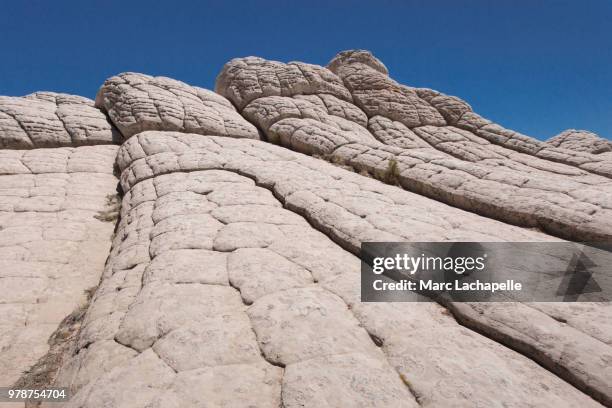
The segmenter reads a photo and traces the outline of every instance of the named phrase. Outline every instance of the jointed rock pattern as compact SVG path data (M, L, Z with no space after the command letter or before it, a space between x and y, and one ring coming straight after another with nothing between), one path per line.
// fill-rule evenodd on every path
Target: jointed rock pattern
M409 406L417 404L444 406L451 402L491 404L502 394L507 404L519 406L521 401L537 401L542 389L554 389L560 403L587 404L591 402L530 360L460 326L442 307L431 304L401 305L372 305L359 303L359 260L319 231L325 231L344 247L357 250L359 240L416 240L428 229L430 239L551 239L544 235L484 219L332 166L264 143L175 133L144 132L124 143L118 155L125 195L119 227L103 283L92 302L79 339L81 351L60 378L74 378L89 384L79 390L73 406L96 406L107 400L121 407L121 395L141 380L115 379L141 359L155 361L157 377L168 378L143 395L142 406L181 406L204 403L185 392L184 383L204 388L215 370L235 364L234 378L247 390L259 389L260 376L242 378L242 371L272 370L271 386L258 394L262 406L317 406L321 400L334 407L345 401L362 401L364 406ZM487 353L491 366L458 370L456 361L420 351L417 344L434 348L433 339L441 350L466 356L465 343L477 354ZM125 361L100 369L95 360L88 362L89 350L99 344L125 355ZM219 389L219 395L236 395L234 382ZM462 377L472 385L455 386L456 377ZM507 379L523 384L517 388L503 385ZM447 217L462 225L461 230L446 222ZM368 332L382 341L382 349L369 337ZM414 366L432 370L415 373ZM436 387L444 387L446 395L439 395ZM420 224L424 231L413 229Z
M383 64L366 51L340 53L329 65L330 70L317 67L275 63L252 58L236 59L228 62L217 79L216 90L240 107L244 116L263 130L269 140L307 154L315 154L384 180L391 180L404 188L473 212L522 226L537 227L559 236L580 240L610 240L612 231L611 191L612 161L587 153L563 150L502 128L478 116L467 103L432 90L409 88L390 79Z
M0 151L0 384L10 385L49 351L47 341L65 317L81 306L86 299L85 291L97 286L110 245L109 241L115 223L100 218L101 214L110 214L110 203L118 182L113 173L113 166L118 146L107 145L88 147Z
M609 155L612 150L612 143L608 140L602 138L592 132L569 129L550 139L546 142L554 146L579 152L585 152L598 155L605 154L605 157L612 157Z
M120 143L120 135L107 119L103 113L94 107L94 102L84 97L48 92L39 92L23 97L12 97L0 96L0 148L7 149L27 149L51 147L62 147Z
M179 81L163 77L151 77L143 74L125 73L108 79L100 89L96 98L96 106L106 112L125 138L146 130L176 130L184 132L211 135L252 138L259 138L257 130L254 126L243 120L227 100L211 91L202 88L189 86Z
M612 405L612 346L611 305L604 303L547 304L501 303L361 303L359 247L363 241L504 241L609 240L612 234L612 165L603 140L568 134L543 143L505 129L478 116L465 101L430 90L410 88L389 79L387 67L365 50L340 53L325 67L296 62L286 64L253 57L231 60L220 72L215 93L166 78L127 73L106 80L88 114L70 120L87 122L91 111L109 119L121 133L122 146L116 137L99 141L109 146L65 147L64 141L47 142L55 149L1 150L0 160L0 257L9 267L0 282L24 299L0 294L0 312L11 336L0 337L12 371L1 382L13 382L46 352L44 341L63 318L76 308L83 291L101 281L51 377L53 385L70 387L74 395L65 407L308 407L585 406ZM11 98L2 112L21 109L20 123L38 123L32 113L41 101L60 107L60 99L78 98L41 93L35 97ZM9 149L29 149L39 145L17 144L12 122L0 122L0 141ZM60 304L53 317L42 317L39 306L26 306L34 299ZM120 215L114 230L112 200L117 181L119 175ZM26 362L17 357L35 341L38 353ZM27 131L28 140L56 140L46 136ZM27 284L40 274L42 290Z

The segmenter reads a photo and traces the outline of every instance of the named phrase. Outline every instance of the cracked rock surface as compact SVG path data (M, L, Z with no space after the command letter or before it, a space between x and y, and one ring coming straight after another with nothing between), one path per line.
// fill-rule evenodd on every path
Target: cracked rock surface
M581 130L569 129L546 141L551 145L565 149L579 152L583 152L600 155L605 153L604 157L612 158L610 154L612 151L612 143L608 140L602 138L592 132Z
M118 147L109 145L69 148L18 150L0 150L0 383L4 386L12 385L49 350L48 339L65 317L84 305L87 298L86 291L97 285L107 256L114 224L99 216L111 211L109 199L116 193L117 180L113 173L113 166Z
M107 144L120 144L120 135L100 110L95 108L92 100L79 96L49 92L39 92L23 97L16 97L0 96L0 149L26 149Z
M472 214L265 142L166 132L144 132L126 141L117 155L124 195L120 221L101 284L89 308L74 353L60 371L58 381L77 392L68 407L125 406L199 406L205 394L187 391L195 388L211 391L219 406L241 406L241 401L254 401L255 406L338 407L350 402L362 407L431 406L492 406L501 400L508 406L598 406L593 399L533 361L539 353L554 359L543 346L532 356L520 354L459 324L445 308L434 303L368 304L359 302L360 263L356 255L360 241L447 240L555 240L549 236ZM581 354L585 350L576 350L570 357L595 377L584 390L606 392L606 369ZM596 337L588 329L578 325L547 340L560 347ZM521 334L520 318L530 313L543 320L553 320L551 311L527 307L518 311L513 329ZM559 304L557 312L572 316L574 311ZM609 354L609 346L602 342L594 351ZM100 354L117 356L100 364ZM602 310L591 304L593 316Z
M346 51L337 55L326 68L302 63L282 63L253 57L234 59L226 64L217 79L216 90L234 103L245 117L265 133L267 140L306 154L319 156L406 189L472 212L521 226L540 228L547 232L564 238L589 241L612 239L612 161L592 151L573 149L564 141L544 143L504 128L476 114L466 102L433 90L407 87L391 79L382 63L367 51Z
M587 131L567 131L544 143L504 128L476 114L464 100L432 90L405 86L391 79L385 65L366 50L341 51L326 67L298 62L282 63L251 56L228 61L217 78L216 93L165 77L124 72L105 81L94 102L81 97L43 92L20 98L0 97L0 284L0 387L20 381L43 360L56 362L45 385L70 387L72 398L64 408L269 407L581 407L612 406L612 309L609 303L361 303L359 247L366 241L609 241L612 237L612 162L606 141ZM53 344L68 320L80 315L60 354L53 354Z
M208 135L214 135L258 139L259 135L257 129L240 116L230 102L221 96L209 90L189 85L173 79L164 77L152 77L147 75L134 73L123 73L107 79L96 95L96 106L105 111L126 139L140 132L148 130L157 130L178 131Z

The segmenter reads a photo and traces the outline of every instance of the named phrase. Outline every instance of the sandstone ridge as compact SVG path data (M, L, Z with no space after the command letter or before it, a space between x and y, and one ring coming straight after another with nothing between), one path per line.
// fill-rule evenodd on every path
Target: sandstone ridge
M221 67L214 92L169 78L122 72L102 83L95 100L44 91L23 97L0 97L0 371L0 384L68 386L73 396L65 407L346 407L548 406L563 407L612 405L612 310L609 303L361 303L359 247L364 241L612 241L612 162L610 142L589 132L568 130L545 143L505 128L478 115L466 101L433 90L403 85L392 79L385 64L366 50L341 51L326 67L300 62L285 63L254 57L236 58Z

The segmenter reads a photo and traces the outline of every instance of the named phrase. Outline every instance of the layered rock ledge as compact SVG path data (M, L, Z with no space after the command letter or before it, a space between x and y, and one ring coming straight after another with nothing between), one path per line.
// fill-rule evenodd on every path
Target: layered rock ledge
M608 140L602 138L595 133L583 130L569 129L546 141L551 145L562 148L579 152L583 152L600 155L605 153L605 157L611 158L610 154L612 151L612 143Z
M340 406L349 401L362 406L402 406L493 405L501 399L509 406L521 406L526 400L534 404L597 405L594 401L528 358L462 326L443 307L432 303L396 304L362 304L359 300L359 260L353 253L361 240L551 240L546 235L488 220L264 142L164 132L144 132L124 143L117 157L124 191L121 220L101 285L88 311L79 340L78 352L60 374L60 381L78 391L70 406L98 406L105 401L114 406L136 401L138 406L185 406L203 404L212 398L219 404L238 404L253 397L261 406ZM572 327L570 336L560 335L554 340L560 345L574 343L577 336L592 339L587 329ZM606 372L597 363L578 353L572 355L592 372ZM544 320L555 321L545 312L527 307L520 314L532 313ZM215 394L187 392L191 387L207 390L215 386ZM561 313L572 315L572 309L560 306ZM590 387L604 387L597 380L591 379ZM610 353L603 342L597 353ZM100 364L100 356L113 356ZM515 325L518 334L525 328Z
M49 92L39 92L23 97L12 97L0 96L0 149L23 149L78 146L105 144L117 144L121 142L121 136L101 111L95 108L92 100L79 96Z
M507 129L479 116L464 100L432 90L405 86L391 79L385 65L366 50L340 52L326 67L299 62L282 63L255 57L237 58L225 64L217 79L215 92L168 78L126 72L106 80L94 101L75 96L43 92L20 98L0 96L0 289L0 385L31 384L69 387L74 397L64 407L172 407L211 406L304 407L589 406L612 405L612 306L608 303L361 303L359 247L365 241L609 241L612 237L612 159L605 140L585 131L568 131L544 143Z
M256 128L239 115L229 101L209 90L188 85L182 82L164 77L155 77L134 73L124 73L106 80L96 96L96 106L105 111L126 139L140 132L148 130L164 130L213 135L258 139L259 135Z
M412 191L482 215L525 227L536 227L563 238L589 241L610 240L612 228L612 160L582 151L562 149L503 128L479 116L463 100L428 89L411 88L391 80L381 62L364 50L339 53L326 68L300 63L283 64L251 57L229 61L217 78L216 90L231 100L247 118L265 133L267 140L306 154L319 156Z

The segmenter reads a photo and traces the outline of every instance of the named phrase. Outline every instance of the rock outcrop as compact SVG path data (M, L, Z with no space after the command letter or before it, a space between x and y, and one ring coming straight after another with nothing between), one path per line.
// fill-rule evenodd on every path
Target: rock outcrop
M148 130L166 130L202 134L258 139L259 135L256 128L244 120L236 111L229 101L211 91L202 88L190 86L182 82L163 77L152 77L147 75L132 73L124 73L107 80L100 89L96 98L96 106L105 111L126 139L140 132Z
M432 90L411 88L397 83L388 77L383 64L366 51L341 53L329 63L329 69L298 63L285 64L254 58L235 59L226 64L217 80L216 90L242 109L243 115L262 130L269 140L303 153L318 155L418 193L479 214L526 227L537 227L564 238L582 240L610 240L612 230L612 213L607 203L612 202L612 162L587 153L577 156L572 152L554 147L503 128L477 115L465 101Z
M107 145L70 148L19 150L0 150L0 384L7 386L14 383L49 351L48 339L65 317L84 306L88 291L97 286L108 252L115 221L113 203L116 199L117 179L112 172L118 146Z
M590 131L569 129L548 140L547 143L557 147L578 152L584 152L599 155L605 153L609 155L612 151L612 143L608 140L602 138Z
M0 97L0 148L0 193L0 383L4 386L16 383L25 388L43 385L40 381L51 380L63 360L62 347L55 349L54 344L65 342L65 337L74 337L79 323L77 318L84 312L90 293L98 284L110 246L110 240L118 214L117 179L114 170L120 134L91 100L78 96L49 92L39 92L23 97Z
M86 98L72 95L48 92L38 92L24 97L12 97L0 96L0 148L7 149L24 149L79 146L120 143L120 135L101 111L94 107L94 102Z
M264 142L164 132L144 132L124 143L117 158L124 192L122 216L101 287L91 303L79 341L79 351L59 378L77 389L74 406L96 406L107 400L115 407L123 403L122 389L144 406L186 406L200 401L186 392L185 384L208 388L212 374L233 364L237 381L246 390L261 389L262 406L318 406L323 399L326 406L341 406L343 401L361 401L362 406L430 406L494 404L497 399L518 407L523 400L542 405L556 398L558 404L590 404L594 403L529 359L463 327L440 306L433 304L362 304L359 300L360 261L348 250L358 251L360 241L401 240L551 240L545 235L476 216ZM144 391L138 388L141 381L132 367L146 360L162 380ZM97 362L98 348L125 358L101 367ZM234 395L232 382L219 388L220 395ZM487 363L481 366L469 364L485 355ZM602 371L600 366L589 365L589 373ZM543 319L552 319L545 313L534 310Z
M568 132L543 143L480 118L465 101L432 90L407 87L392 80L384 64L366 51L349 51L338 54L326 67L297 62L284 63L249 57L228 61L217 78L216 93L167 78L125 72L105 81L94 102L64 94L38 93L22 98L0 97L0 185L0 289L0 384L25 384L43 366L45 385L68 386L73 396L65 407L178 407L215 406L302 407L591 406L612 405L612 330L609 303L363 303L360 299L360 246L367 241L469 241L550 242L566 240L610 241L612 237L612 165L603 140L589 134ZM100 283L89 300L84 291ZM51 351L45 341L53 331Z

